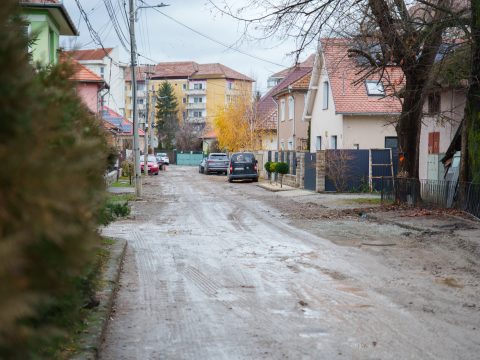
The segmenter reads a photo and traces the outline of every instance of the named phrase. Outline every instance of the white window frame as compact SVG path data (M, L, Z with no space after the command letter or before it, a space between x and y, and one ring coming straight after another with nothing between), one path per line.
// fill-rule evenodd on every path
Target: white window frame
M295 105L295 101L293 96L289 96L288 99L288 115L289 120L293 120L294 118Z
M324 110L328 109L329 105L329 82L324 80L322 90L323 88L323 110Z
M365 80L365 84L368 97L369 96L385 96L385 90L382 81L374 80Z
M337 135L333 135L330 137L330 141L331 149L338 149L338 139Z
M280 102L280 119L281 121L285 121L285 99L281 99Z
M316 136L316 150L323 150L321 149L322 145L322 136Z

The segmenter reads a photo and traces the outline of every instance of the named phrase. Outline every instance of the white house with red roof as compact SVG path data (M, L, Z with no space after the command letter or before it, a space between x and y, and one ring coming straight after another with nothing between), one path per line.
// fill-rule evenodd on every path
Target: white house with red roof
M349 39L322 39L319 53L317 54L306 100L307 104L302 118L311 124L310 151L333 149L397 148L397 137L394 125L396 117L401 113L401 104L397 97L392 96L396 86L401 87L403 78L401 70L395 67L386 70L382 79L379 74L374 74L359 82L361 68L355 57L348 57L348 50L352 45ZM385 78L389 79L388 83Z
M89 49L66 51L65 52L68 57L72 58L82 65L86 67L103 79L110 85L109 91L102 93L103 104L123 115L125 115L125 88L124 65L120 64L118 48L99 48L97 49Z

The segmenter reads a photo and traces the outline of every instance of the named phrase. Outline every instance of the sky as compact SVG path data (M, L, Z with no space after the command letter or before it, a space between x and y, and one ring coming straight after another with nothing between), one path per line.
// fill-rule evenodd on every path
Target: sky
M199 63L221 63L257 80L255 89L264 93L266 89L267 79L271 74L293 65L295 59L287 54L295 49L294 41L283 41L272 38L260 42L254 41L247 41L242 37L243 25L235 19L220 13L206 0L162 0L168 6L157 9L178 21L218 41L270 62L259 60L225 47L199 35L153 9L139 9L136 25L137 52L157 62L172 61L195 61ZM119 46L122 61L129 62L129 54L122 46L107 12L104 0L80 0L81 5L87 14L94 29L99 35L105 48ZM78 8L75 0L64 0L63 3L80 33L80 37L62 37L61 44L64 48L90 49L96 47ZM115 9L118 21L127 39L128 33L123 5L125 1L128 7L128 0L109 0ZM302 61L315 49L308 49L301 57ZM144 0L150 5L159 4L160 0ZM153 62L141 57L139 63L151 63ZM227 0L238 5L242 0ZM143 5L139 0L137 5Z

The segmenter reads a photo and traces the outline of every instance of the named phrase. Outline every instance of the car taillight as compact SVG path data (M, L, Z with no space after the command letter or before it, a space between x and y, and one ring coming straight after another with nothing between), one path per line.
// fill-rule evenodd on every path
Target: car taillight
M257 171L257 164L254 165L254 170Z
M233 166L234 165L230 164L230 173L233 173Z

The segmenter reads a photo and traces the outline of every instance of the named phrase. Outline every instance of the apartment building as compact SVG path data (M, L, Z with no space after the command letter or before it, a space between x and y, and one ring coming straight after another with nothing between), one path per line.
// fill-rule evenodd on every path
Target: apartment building
M160 63L155 66L155 72L151 77L151 85L156 90L163 81L169 81L174 89L179 105L179 118L184 121L194 124L198 131L201 132L212 127L214 117L219 108L242 97L248 99L252 99L252 79L222 64L217 63L211 64L201 64L191 61L185 62L170 62Z

